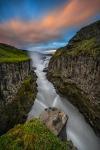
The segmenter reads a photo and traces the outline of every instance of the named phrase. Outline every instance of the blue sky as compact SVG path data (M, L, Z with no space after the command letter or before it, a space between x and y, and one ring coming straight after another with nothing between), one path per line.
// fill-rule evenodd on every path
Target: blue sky
M24 20L38 19L50 11L54 10L56 8L61 5L65 4L66 0L0 0L0 22L10 20L13 18L16 18Z
M61 47L67 44L70 38L83 26L100 19L100 0L86 0L82 1L78 0L0 0L0 41L1 43L5 43L13 45L17 47L32 50L38 50L55 49L59 47Z

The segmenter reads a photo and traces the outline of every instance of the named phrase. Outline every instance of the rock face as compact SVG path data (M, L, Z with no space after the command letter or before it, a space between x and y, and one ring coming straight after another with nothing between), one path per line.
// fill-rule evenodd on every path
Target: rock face
M96 22L95 23L83 28L70 40L68 45L62 48L58 49L54 56L51 59L49 64L47 76L49 80L53 83L57 90L59 92L65 96L67 96L69 100L70 101L76 106L78 107L80 111L84 114L85 117L93 127L98 134L100 134L100 21Z
M24 62L14 63L1 63L0 66L0 103L5 103L3 102L7 103L11 102L11 101L15 95L16 95L18 90L21 86L24 79L26 79L24 78L28 76L31 70L31 68L30 61L26 62L28 61Z
M55 134L55 135L59 135L59 134L65 125L68 119L68 117L65 113L58 109L53 107L54 108L48 108L44 110L40 116L40 120L51 130L49 131L53 131L51 132Z
M25 121L27 117L27 113L28 113L31 107L34 102L37 92L36 77L35 73L32 71L31 62L30 60L23 61L23 58L21 62L21 56L20 58L20 62L4 62L4 61L0 63L0 134L2 134L8 130L8 129L12 128L15 124L24 122ZM18 52L20 55L20 51L18 51ZM16 53L17 55L17 50L16 49ZM3 50L2 51L3 53ZM9 54L9 51L8 52ZM10 54L9 55L10 57Z

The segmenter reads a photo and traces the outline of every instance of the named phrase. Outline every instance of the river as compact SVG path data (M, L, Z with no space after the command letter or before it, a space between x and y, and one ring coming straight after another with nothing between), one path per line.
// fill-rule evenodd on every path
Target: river
M62 97L57 94L55 89L52 83L49 82L46 77L46 73L42 70L46 67L47 67L50 57L51 56L46 56L45 58L41 57L41 55L37 53L38 54L35 54L31 53L30 55L33 61L33 66L36 67L35 73L36 72L38 79L37 77L38 93L35 102L30 111L28 115L28 119L30 119L34 117L38 117L43 110L48 107L55 107L59 108L66 113L69 117L68 122L66 126L66 132L68 139L72 141L74 145L79 149L77 150L100 150L100 141L98 137L95 134L93 130L90 126L86 121L83 116L78 110L78 109L71 104L68 100Z

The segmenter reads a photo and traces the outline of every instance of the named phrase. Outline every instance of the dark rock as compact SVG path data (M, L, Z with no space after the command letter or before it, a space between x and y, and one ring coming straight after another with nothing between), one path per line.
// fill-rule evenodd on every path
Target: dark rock
M49 71L48 70L48 68L46 68L42 71L45 72Z

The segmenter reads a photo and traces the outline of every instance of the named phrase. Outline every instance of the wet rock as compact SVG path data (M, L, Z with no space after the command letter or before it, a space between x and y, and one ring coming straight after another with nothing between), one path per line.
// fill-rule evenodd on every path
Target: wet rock
M47 66L46 68L44 68L43 72L47 72L48 70Z
M46 109L41 113L40 118L40 119L50 130L52 132L56 135L59 135L61 131L67 122L68 118L68 116L63 112L59 109L54 107L50 108L52 107Z

